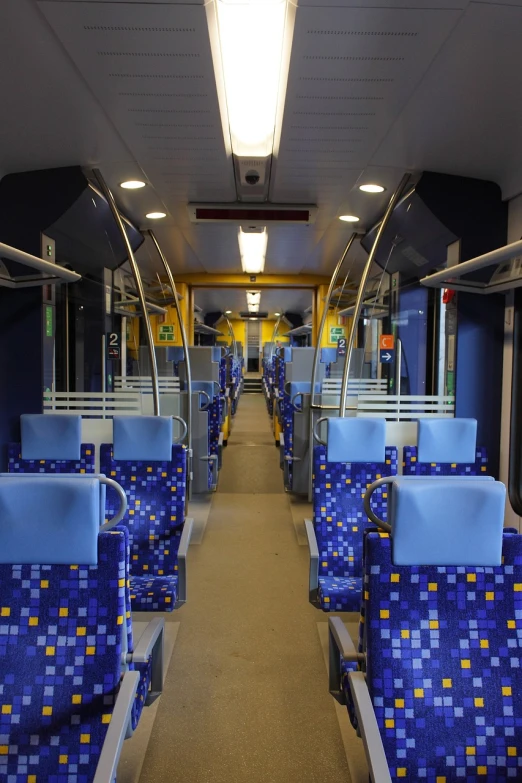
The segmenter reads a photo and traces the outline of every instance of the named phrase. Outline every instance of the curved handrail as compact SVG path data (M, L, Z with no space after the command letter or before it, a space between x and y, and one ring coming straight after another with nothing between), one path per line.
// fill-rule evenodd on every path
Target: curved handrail
M371 496L376 489L385 484L390 484L395 480L396 476L389 476L377 480L371 484L364 495L363 504L364 510L370 520L386 533L391 533L392 529L391 525L383 520L376 516L372 509L370 504Z
M184 439L188 432L188 429L187 422L181 417L173 414L172 419L177 421L181 423L184 429L183 428L182 435L172 442L177 443L181 443Z
M304 392L296 392L291 399L291 404L297 412L303 412L302 403L300 407L296 405L295 401L297 397L302 397L304 396Z
M112 479L102 476L98 476L100 483L111 487L116 491L120 498L120 508L117 514L109 520L99 527L100 532L105 532L111 529L119 523L123 518L127 509L128 503L126 494L121 485Z
M187 419L186 423L188 436L187 443L190 452L192 445L192 383L190 359L188 341L179 303L177 293L174 277L166 258L153 231L149 229L148 233L157 251L168 278L169 284L172 290L174 298L174 304L178 318L186 368L187 382Z
M349 336L347 341L346 356L339 408L339 417L344 417L346 410L346 399L348 391L349 371L357 327L362 309L363 300L372 265L382 236L386 228L395 207L409 179L409 174L405 174L401 179L389 202L386 210L378 229L363 272L359 286Z
M200 407L199 409L200 411L204 411L208 410L211 404L211 400L210 396L206 391L202 390L197 390L198 395L203 395L207 398L208 402L207 403L204 407Z
M320 445L327 446L327 443L320 438L317 428L319 424L320 424L324 421L327 421L329 417L320 417L315 423L313 427L313 436L314 438Z
M159 417L160 411L159 388L157 366L153 335L141 275L126 231L113 195L105 181L99 169L95 168L92 172L96 178L110 209L124 244L127 254L127 258L134 278L146 328L147 344L151 368L151 375L153 399L154 415Z

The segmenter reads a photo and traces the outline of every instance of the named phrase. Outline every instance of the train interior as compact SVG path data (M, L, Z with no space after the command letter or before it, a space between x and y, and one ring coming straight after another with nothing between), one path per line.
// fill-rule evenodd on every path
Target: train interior
M0 0L0 783L387 783L401 780L434 783L522 780L522 105L522 0Z

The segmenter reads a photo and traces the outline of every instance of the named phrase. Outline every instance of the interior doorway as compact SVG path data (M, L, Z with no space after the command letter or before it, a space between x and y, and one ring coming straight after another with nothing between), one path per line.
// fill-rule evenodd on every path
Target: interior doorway
M247 344L247 372L259 372L260 367L259 363L260 359L261 341L261 328L260 321L256 319L251 319L246 322Z

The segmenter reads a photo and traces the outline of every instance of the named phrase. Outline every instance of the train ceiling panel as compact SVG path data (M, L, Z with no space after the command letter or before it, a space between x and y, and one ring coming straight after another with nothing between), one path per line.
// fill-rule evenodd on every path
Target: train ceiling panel
M186 224L186 202L192 199L230 201L235 199L232 167L226 150L216 88L205 9L201 4L161 4L81 3L52 0L38 4L68 52L150 180L175 225Z
M522 25L522 1L501 4L471 3L404 111L395 123L374 159L377 165L401 165L494 180L502 187L504 198L510 198L522 190L522 147L520 143L520 129L522 125L522 107L517 97L522 91L522 51L519 38Z
M312 303L312 289L285 289L275 288L273 289L262 289L261 296L261 310L269 312L269 318L275 318L275 313L293 312L302 314ZM202 308L203 312L219 312L224 309L233 311L229 317L234 318L238 317L239 312L246 310L246 291L250 288L221 288L217 289L204 288L195 290L195 304ZM250 286L254 290L258 290L254 286Z
M439 49L461 15L460 4L453 10L388 8L334 7L317 6L301 5L297 14L284 117L272 194L274 200L294 199L304 174L308 175L305 188L308 199L316 195L318 206L326 210L326 217L332 217L344 196L356 183L392 122L397 117Z

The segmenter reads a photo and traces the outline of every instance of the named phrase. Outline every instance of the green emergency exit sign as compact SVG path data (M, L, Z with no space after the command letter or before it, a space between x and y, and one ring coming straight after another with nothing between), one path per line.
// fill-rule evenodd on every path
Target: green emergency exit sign
M52 306L47 305L45 308L45 331L46 337L53 337L53 310Z
M339 327L330 327L330 334L329 343L337 343L339 339L345 337L345 327Z

